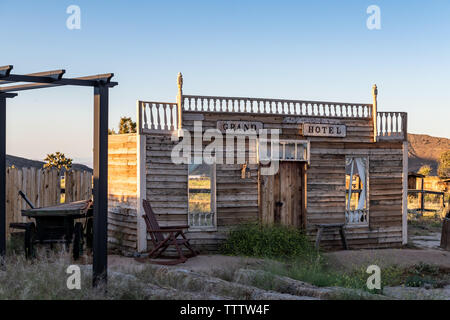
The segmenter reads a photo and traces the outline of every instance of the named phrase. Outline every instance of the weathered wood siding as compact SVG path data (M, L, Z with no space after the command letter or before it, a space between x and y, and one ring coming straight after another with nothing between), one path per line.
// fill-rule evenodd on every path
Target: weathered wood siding
M401 246L402 242L402 171L403 167L402 142L380 142L367 144L357 143L317 143L311 143L311 163L308 172L307 197L308 201L307 218L307 229L310 236L314 237L316 233L315 223L343 223L345 219L345 155L360 155L369 158L369 227L348 227L346 232L350 247L355 248L369 247L374 248ZM321 245L326 246L340 247L340 237L337 230L323 235Z
M136 220L137 164L137 147L136 134L122 134L118 135L109 135L108 154L108 240L110 248L116 248L127 251L135 251L136 249L137 224Z
M306 169L307 177L306 216L305 223L308 234L314 238L316 231L315 224L345 222L345 155L359 155L369 157L369 226L347 228L347 235L351 248L368 247L389 247L402 245L402 142L381 142L373 143L373 119L351 118L330 119L325 117L299 117L272 115L259 115L240 113L213 113L194 111L183 112L183 128L189 130L193 137L194 121L202 121L203 130L215 129L218 120L259 121L263 123L265 129L281 129L280 138L306 140L311 142L311 157L310 166ZM224 240L230 227L249 221L257 221L260 217L260 207L265 201L259 191L261 180L259 176L259 165L250 163L256 156L256 150L246 142L245 157L250 160L247 171L247 178L241 179L241 164L218 164L216 168L217 204L217 231L188 232L187 235L198 248L213 251L218 250L218 244ZM147 186L146 197L151 203L160 224L164 226L187 224L188 200L187 192L188 170L187 165L177 165L172 163L171 156L172 149L177 142L172 141L169 134L146 134L146 180ZM341 138L319 137L304 137L302 133L303 122L338 124L346 125L347 135ZM135 244L135 203L125 214L118 215L127 219L119 221L128 229L127 242ZM340 247L340 239L337 232L323 234L322 241L323 246ZM135 178L136 167L127 172ZM135 159L136 151L125 153ZM120 163L129 166L128 161ZM133 190L130 183L130 197Z

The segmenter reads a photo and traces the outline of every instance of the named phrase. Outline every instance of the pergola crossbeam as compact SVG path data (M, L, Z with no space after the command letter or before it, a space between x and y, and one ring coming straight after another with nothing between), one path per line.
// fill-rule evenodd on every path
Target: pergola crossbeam
M13 68L13 66L12 65L8 65L6 66L0 66L0 77L8 76Z
M36 89L52 87L66 85L85 86L94 87L101 85L105 85L109 87L113 87L117 85L117 82L111 82L110 80L114 75L112 72L107 74L94 75L90 76L73 78L63 78L59 80L51 80L41 81L42 77L34 76L27 76L28 78L27 82L37 82L28 84L9 86L0 86L0 93L23 91L25 90ZM16 75L11 75L4 79L9 79L9 77L13 77ZM23 76L17 76L20 77L25 77Z
M62 77L66 71L62 69L60 70L55 70L29 74L21 75L11 74L3 76L0 73L0 79L7 78L7 80L0 80L0 85L17 82L35 82L50 83L62 79Z

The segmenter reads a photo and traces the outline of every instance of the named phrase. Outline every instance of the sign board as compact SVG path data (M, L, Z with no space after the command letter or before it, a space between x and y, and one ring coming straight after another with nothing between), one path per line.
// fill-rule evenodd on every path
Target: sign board
M263 126L262 122L242 121L217 121L217 129L222 132L232 131L237 132L244 133L248 131L258 132L258 130L263 128Z
M303 123L303 135L306 136L332 137L346 137L346 127L345 125L333 124L325 124L307 123Z

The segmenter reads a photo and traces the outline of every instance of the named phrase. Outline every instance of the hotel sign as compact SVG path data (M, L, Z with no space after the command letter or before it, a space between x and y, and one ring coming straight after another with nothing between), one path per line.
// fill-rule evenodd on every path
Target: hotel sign
M258 132L258 130L263 128L263 126L262 122L242 121L217 121L217 129L223 132L231 131L236 132L244 133L248 131Z
M346 137L346 127L345 125L333 124L325 124L307 123L303 123L303 135L306 136L332 137Z

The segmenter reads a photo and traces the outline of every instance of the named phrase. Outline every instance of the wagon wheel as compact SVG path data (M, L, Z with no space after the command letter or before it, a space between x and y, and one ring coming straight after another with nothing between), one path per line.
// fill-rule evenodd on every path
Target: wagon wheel
M36 231L35 224L31 223L26 227L25 232L24 247L26 260L27 259L34 258L35 256L35 251L34 244L36 236Z
M83 246L84 242L83 237L83 230L82 223L78 222L75 225L74 229L73 248L73 256L74 260L78 260L81 254L82 255L83 253Z
M93 220L92 218L88 218L86 224L86 229L85 233L86 241L86 246L91 249L92 249L93 245Z

